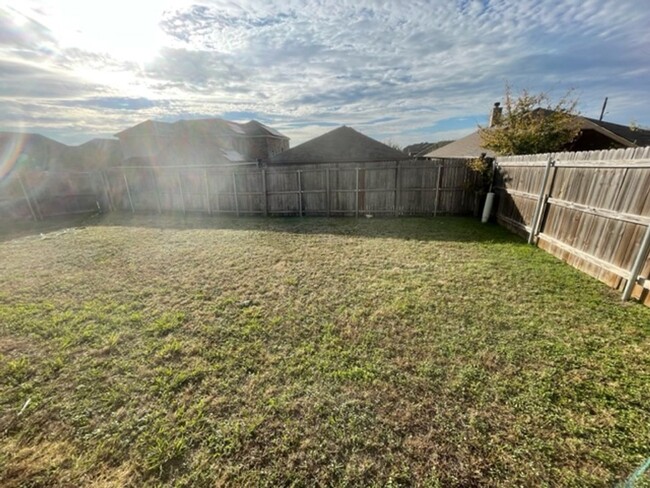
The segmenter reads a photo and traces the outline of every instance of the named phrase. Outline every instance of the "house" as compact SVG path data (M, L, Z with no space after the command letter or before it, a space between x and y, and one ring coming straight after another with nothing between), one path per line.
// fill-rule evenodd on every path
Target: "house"
M120 165L122 161L122 155L119 141L114 139L96 138L77 146L67 146L64 152L65 156L59 163L56 169L73 170L83 170L87 171L104 169Z
M410 155L412 157L418 157L419 154L425 154L437 148L432 143L426 142L417 143L406 146L402 149L405 153Z
M229 164L245 162L267 161L272 157L289 148L289 138L269 127L254 120L243 124L216 118L211 119L181 120L174 123L161 122L148 120L116 134L119 140L125 165L145 164L172 165Z
M119 165L122 159L119 142L111 139L94 139L78 146L69 146L39 134L11 132L0 132L0 152L7 167L6 172L14 168L48 171L84 171L101 169Z
M346 126L342 126L279 154L271 158L271 165L302 164L337 163L392 162L411 159L408 155L361 133L352 128Z
M578 135L564 150L571 151L583 151L650 146L650 130L636 129L622 125L581 116L576 116L580 131ZM429 152L425 156L429 158L475 158L483 154L489 157L497 157L493 151L483 148L479 130L442 147ZM489 127L494 126L502 111L500 105L497 101L494 106L490 118Z
M427 159L426 154L435 150L454 141L452 140L444 140L433 143L429 143L427 142L414 144L407 146L403 148L403 152L410 155L413 159Z
M0 177L7 174L14 168L19 168L37 170L47 170L59 166L65 159L65 152L68 146L44 136L37 134L13 132L0 132Z
M424 154L423 156L430 159L445 158L476 158L484 154L489 157L497 157L493 151L486 149L481 146L482 142L478 130L466 136L444 146Z

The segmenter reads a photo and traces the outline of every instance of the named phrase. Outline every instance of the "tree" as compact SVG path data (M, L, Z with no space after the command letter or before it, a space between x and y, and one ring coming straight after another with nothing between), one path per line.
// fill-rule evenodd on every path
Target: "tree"
M555 103L547 93L532 94L524 89L517 98L513 97L510 86L506 86L504 106L503 112L494 126L490 127L479 127L479 131L482 141L482 146L495 152L500 155L527 154L545 153L559 151L574 140L580 131L576 100L572 98L572 91L568 92Z
M403 151L402 147L398 144L394 142L390 139L388 139L388 140L384 142L384 144L396 150L401 152Z

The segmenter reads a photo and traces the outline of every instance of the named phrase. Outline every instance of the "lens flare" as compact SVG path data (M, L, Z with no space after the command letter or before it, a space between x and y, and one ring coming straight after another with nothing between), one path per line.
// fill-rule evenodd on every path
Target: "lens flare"
M23 150L27 138L27 134L17 133L10 133L6 134L0 134L0 181L3 181L12 171L16 167Z

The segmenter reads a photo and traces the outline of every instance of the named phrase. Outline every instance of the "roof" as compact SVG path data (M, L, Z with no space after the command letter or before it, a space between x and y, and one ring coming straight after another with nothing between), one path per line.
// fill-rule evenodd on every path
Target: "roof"
M342 162L359 162L392 161L410 159L408 155L346 126L342 126L272 157L271 162L275 164L304 163Z
M489 157L496 157L496 154L492 151L481 147L481 140L478 130L468 135L428 153L424 154L425 157L432 158L475 158L484 153Z
M434 143L425 142L417 143L406 146L403 149L404 152L411 155L416 156L424 152L430 151Z
M218 118L207 118L203 119L195 119L181 120L171 123L148 120L114 134L119 137L128 134L132 134L145 131L151 131L168 135L178 129L185 130L192 130L208 132L212 134L236 137L257 136L262 136L289 139L287 137L275 130L257 121L253 120L246 123L240 123Z
M242 129L249 135L256 136L276 137L285 139L289 139L288 137L282 134L276 130L261 123L255 120L252 120L245 124L241 124Z
M162 143L156 155L152 158L156 163L164 165L186 165L209 164L226 164L232 162L224 153L223 147L214 142L210 134L203 130L195 130L186 132L176 132Z
M156 132L163 132L170 131L172 124L170 123L155 121L151 120L147 120L123 130L115 134L116 137L130 133L144 131L148 130L152 130Z
M601 134L625 147L633 147L650 145L650 130L640 129L634 129L627 126L580 116L578 118L581 130L592 130ZM476 131L458 140L426 154L424 156L431 158L473 158L478 157L483 153L490 157L497 157L494 152L481 147L481 139L478 131Z
M38 134L18 132L0 132L0 178L14 167L19 167L31 169L41 169L46 170L57 165L64 157L65 152L68 146L45 136Z
M591 128L603 134L612 137L613 134L624 141L622 141L617 141L622 143L626 142L632 144L630 147L638 146L641 147L650 145L650 130L633 128L632 127L585 117L580 117L583 122L582 128Z
M5 160L5 166L10 167L17 165L28 169L51 170L81 170L98 169L118 165L122 158L120 146L118 139L94 139L77 146L69 146L39 134L6 132L0 132L0 154Z
M172 131L177 132L178 130L193 131L198 131L211 134L211 135L232 136L243 136L246 134L240 124L217 118L212 118L208 119L200 119L180 120L172 124Z
M117 166L122 162L122 153L119 140L115 139L96 138L77 146L67 147L64 153L65 157L60 161L59 166L64 169L98 169Z

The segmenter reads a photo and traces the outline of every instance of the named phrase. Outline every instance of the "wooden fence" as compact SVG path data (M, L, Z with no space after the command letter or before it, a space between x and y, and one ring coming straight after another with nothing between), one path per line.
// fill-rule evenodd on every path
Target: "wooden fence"
M358 216L366 214L379 215L418 215L465 214L473 212L476 206L473 188L477 177L462 160L446 160L441 162L422 161L343 163L258 168L255 164L229 166L136 166L112 168L102 172L73 174L77 177L85 176L77 186L70 184L72 174L66 173L67 191L57 196L66 204L62 207L60 203L54 213L72 213L99 209L138 212L199 212L209 214L258 215L339 215ZM5 208L11 207L15 217L45 218L53 213L44 213L56 199L48 185L61 175L52 175L36 188L34 182L42 176L31 174L15 178L11 192L0 190L0 195L5 194Z
M552 154L548 155L515 156L498 158L495 179L495 190L498 196L496 215L499 223L525 236L533 243L581 270L618 289L622 287L624 299L634 296L650 306L650 259L648 250L650 246L650 147L633 149Z
M0 181L0 220L19 220L28 219L39 220L66 215L96 212L102 208L106 203L103 187L102 174L98 172L47 171L29 171L12 174Z

